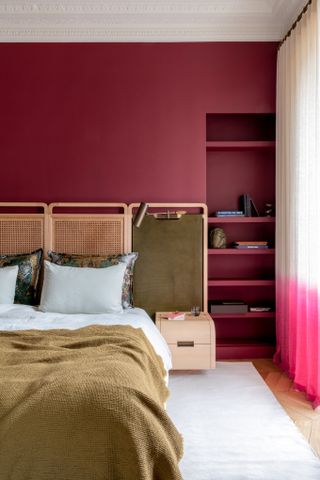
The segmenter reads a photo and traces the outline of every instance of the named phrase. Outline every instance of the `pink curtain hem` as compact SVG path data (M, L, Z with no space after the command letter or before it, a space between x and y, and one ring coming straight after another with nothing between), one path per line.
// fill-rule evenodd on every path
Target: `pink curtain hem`
M273 362L279 366L288 376L292 381L293 379L293 385L296 390L305 393L305 395L306 399L312 403L312 407L315 409L320 406L320 396L309 394L306 387L295 382L294 379L295 375L292 371L291 373L288 367L284 365L284 363L279 360L279 356L277 351L275 354L273 358Z

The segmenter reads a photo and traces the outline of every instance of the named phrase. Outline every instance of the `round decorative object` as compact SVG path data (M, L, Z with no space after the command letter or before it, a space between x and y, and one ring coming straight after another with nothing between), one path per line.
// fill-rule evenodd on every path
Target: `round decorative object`
M219 249L226 248L226 235L223 229L218 227L217 227L210 231L210 247L213 248Z

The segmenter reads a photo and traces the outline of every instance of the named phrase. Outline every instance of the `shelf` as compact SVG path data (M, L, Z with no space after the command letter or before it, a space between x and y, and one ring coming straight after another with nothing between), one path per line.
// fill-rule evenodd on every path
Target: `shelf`
M210 313L210 316L214 319L222 319L237 318L241 319L246 318L275 318L275 312L247 312L249 313L239 314L218 314Z
M234 286L240 287L253 286L257 287L268 286L274 286L275 284L275 280L253 279L209 279L208 281L208 285L209 287L213 286L218 287L236 287Z
M243 150L252 150L271 149L275 149L275 141L206 141L206 151L222 151Z
M250 339L231 338L227 339L217 339L216 346L216 352L218 360L229 359L240 359L265 358L271 358L275 351L275 342L272 340L265 340Z
M208 249L208 254L211 255L263 255L267 255L265 254L274 255L275 253L275 249L257 249L259 248L243 249L227 248L225 249Z
M275 223L275 217L209 217L208 219L208 223L210 224L225 223Z

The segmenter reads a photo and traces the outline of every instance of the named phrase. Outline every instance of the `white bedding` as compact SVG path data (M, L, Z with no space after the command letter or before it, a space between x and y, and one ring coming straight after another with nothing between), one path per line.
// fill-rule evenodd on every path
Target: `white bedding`
M172 368L171 354L168 345L151 319L143 309L138 308L128 309L118 314L65 314L42 312L35 307L23 305L0 305L0 330L20 330L39 329L43 330L54 329L75 329L87 326L92 324L105 325L130 325L135 328L141 328L152 345L157 354L162 358L164 365L167 371Z

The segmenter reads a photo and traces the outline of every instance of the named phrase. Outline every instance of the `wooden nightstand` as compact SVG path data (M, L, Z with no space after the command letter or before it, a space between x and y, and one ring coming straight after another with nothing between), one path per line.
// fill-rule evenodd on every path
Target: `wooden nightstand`
M193 316L189 313L185 313L185 320L169 320L163 317L166 312L156 312L156 324L168 344L172 354L173 360L173 369L178 370L185 370L210 369L215 368L215 361L216 357L215 353L216 347L214 322L208 313L202 313L197 317Z

